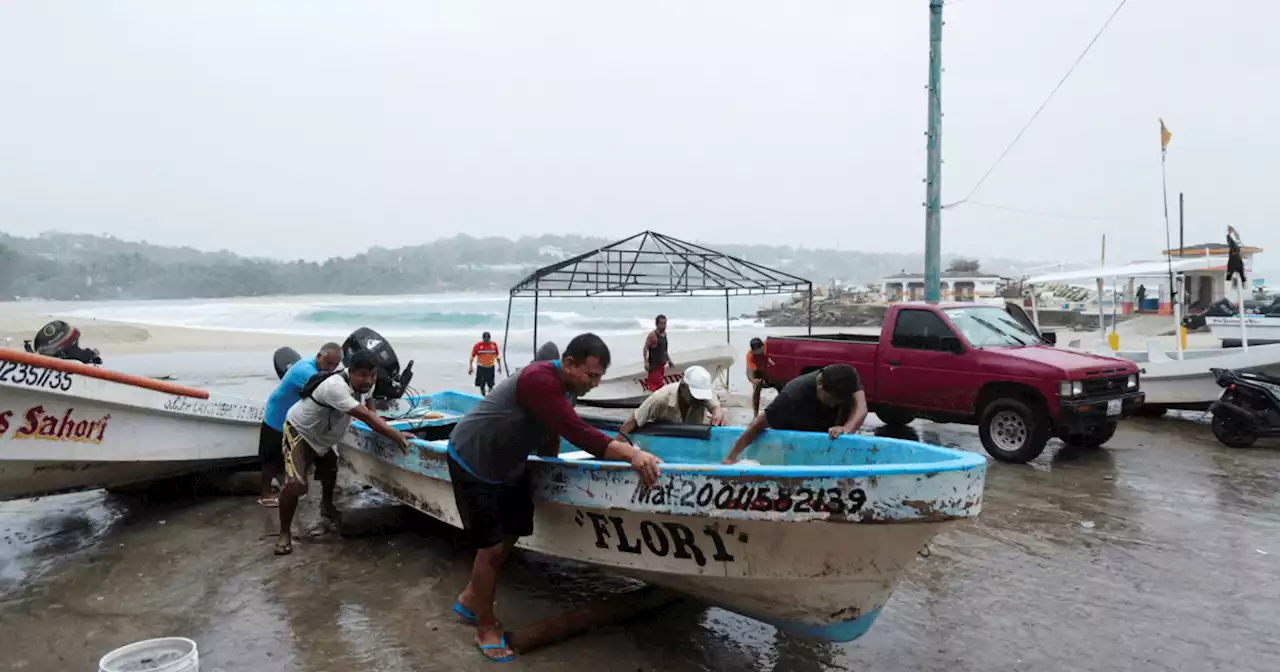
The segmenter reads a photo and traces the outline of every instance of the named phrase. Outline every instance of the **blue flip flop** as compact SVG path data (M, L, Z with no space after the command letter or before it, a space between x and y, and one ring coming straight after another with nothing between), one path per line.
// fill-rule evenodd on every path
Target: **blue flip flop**
M517 656L513 653L498 658L492 657L485 653L487 650L510 649L506 642L505 634L501 637L499 645L478 645L478 648L482 654L488 661L502 663L514 661Z
M473 612L459 602L455 602L451 610L468 623L473 625L477 624L478 618Z

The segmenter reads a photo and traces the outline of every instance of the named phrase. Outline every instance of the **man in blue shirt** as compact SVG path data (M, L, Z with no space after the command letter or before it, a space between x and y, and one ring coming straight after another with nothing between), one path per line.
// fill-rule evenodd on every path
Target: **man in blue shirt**
M262 506L278 507L278 500L272 493L272 481L278 477L283 485L284 464L282 447L283 439L283 427L288 411L300 398L300 391L310 378L318 373L332 371L340 365L342 360L341 346L332 342L324 344L314 359L303 359L292 365L268 399L260 432L259 454L261 465L261 494L258 501Z

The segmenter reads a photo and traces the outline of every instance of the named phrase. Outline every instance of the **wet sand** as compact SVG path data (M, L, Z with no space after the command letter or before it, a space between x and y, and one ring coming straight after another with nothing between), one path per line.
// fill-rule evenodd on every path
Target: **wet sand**
M798 639L737 615L691 601L530 654L513 669L688 670L1038 670L1275 670L1280 656L1280 500L1280 443L1247 450L1228 450L1215 442L1205 425L1186 419L1127 421L1104 451L1069 452L1056 443L1032 465L990 464L983 514L940 535L900 584L875 627L859 641L839 645ZM150 503L94 492L0 505L0 670L93 669L99 655L130 641L171 634L199 641L202 670L380 671L492 669L470 645L472 632L448 610L467 574L471 556L451 529L421 521L393 534L295 544L294 554L280 559L271 554L275 515L248 497L188 497ZM499 615L510 627L628 585L626 581L528 553L513 561L499 588ZM981 451L973 428L915 423L921 440ZM342 498L348 508L377 504L380 499L347 485Z

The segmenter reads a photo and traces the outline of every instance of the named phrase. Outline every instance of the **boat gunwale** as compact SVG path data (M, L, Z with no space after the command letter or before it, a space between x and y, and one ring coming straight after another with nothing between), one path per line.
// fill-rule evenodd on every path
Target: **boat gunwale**
M851 465L726 465L713 463L663 462L660 467L663 474L678 473L700 476L737 478L776 478L793 479L816 478L859 478L906 475L924 475L985 469L987 462L985 457L971 452L902 439L848 435L837 440L899 444L912 444L914 450L924 449L931 453L946 455L951 459L941 461ZM568 460L558 457L546 457L531 455L526 459L532 463L561 468L569 467L583 471L620 471L633 469L628 463L596 459ZM448 450L448 440L435 440L416 439L410 443L444 456ZM353 420L352 427L356 432L383 439L361 421ZM402 431L425 423L408 420L390 421L391 426ZM768 430L761 436L778 435L811 436L816 433L799 432L787 430ZM712 428L712 431L741 428Z

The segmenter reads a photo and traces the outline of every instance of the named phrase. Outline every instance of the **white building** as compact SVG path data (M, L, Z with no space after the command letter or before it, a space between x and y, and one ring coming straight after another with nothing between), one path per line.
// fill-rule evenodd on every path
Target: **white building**
M942 301L971 301L998 297L1004 283L1003 277L979 271L943 271L940 280ZM924 275L904 272L880 280L882 294L888 302L924 300Z

